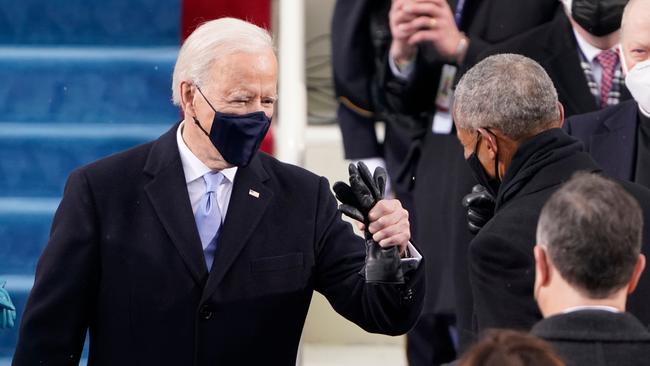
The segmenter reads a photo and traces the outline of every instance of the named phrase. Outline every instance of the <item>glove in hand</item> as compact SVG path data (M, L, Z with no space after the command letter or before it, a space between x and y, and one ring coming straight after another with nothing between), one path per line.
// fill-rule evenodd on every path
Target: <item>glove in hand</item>
M467 219L469 231L473 234L477 234L486 223L493 217L495 206L495 199L487 190L483 185L476 185L472 188L472 192L465 196L462 201L463 207L467 208Z
M16 310L10 298L8 293L4 287L4 282L0 287L0 329L4 329L13 328L16 317Z
M385 170L378 166L372 175L364 162L360 162L356 165L352 163L349 166L349 185L342 182L337 182L332 186L337 198L341 203L339 210L347 216L364 224L366 228L370 225L368 214L377 202L384 198L384 192L386 187L387 175ZM383 248L372 239L372 234L365 229L366 249L366 259L363 271L367 283L379 283L404 284L404 279L398 247Z

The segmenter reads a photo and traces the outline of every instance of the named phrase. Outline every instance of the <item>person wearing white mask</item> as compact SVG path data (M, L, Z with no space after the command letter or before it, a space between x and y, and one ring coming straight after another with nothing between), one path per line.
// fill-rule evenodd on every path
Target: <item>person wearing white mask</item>
M634 99L600 111L581 115L567 119L564 125L566 131L583 142L587 150L608 175L620 179L632 181L650 188L650 125L650 0L631 0L626 6L622 20L620 54L626 85Z

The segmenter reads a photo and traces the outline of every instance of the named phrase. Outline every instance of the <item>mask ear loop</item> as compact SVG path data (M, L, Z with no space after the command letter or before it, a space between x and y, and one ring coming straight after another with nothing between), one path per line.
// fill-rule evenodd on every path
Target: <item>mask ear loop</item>
M215 113L216 115L217 111L216 110L205 96L202 91L198 85L194 84L194 85L199 92L210 107ZM207 137L210 137L210 135L202 126L196 117L197 116L192 116L193 119L195 123L204 133Z
M499 165L498 150L498 143L496 134L492 132L489 128L482 128L489 133L493 136L494 136L495 141L495 145L497 145L497 150L495 153L495 178L500 184L501 182L501 178L499 177L499 173L498 169ZM477 140L477 144L478 146L478 142Z

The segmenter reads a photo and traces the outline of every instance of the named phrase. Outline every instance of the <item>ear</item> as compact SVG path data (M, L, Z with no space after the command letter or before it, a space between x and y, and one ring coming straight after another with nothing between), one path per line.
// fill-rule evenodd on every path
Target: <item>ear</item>
M196 115L194 108L194 97L195 89L192 84L186 81L182 81L180 86L181 106L183 110L191 115Z
M535 275L534 294L536 299L539 289L546 286L550 283L551 276L550 271L550 267L547 256L545 250L541 245L537 244L534 248L535 266Z
M485 141L488 148L488 152L491 160L495 160L497 156L498 152L498 148L497 144L496 137L494 134L483 128L479 128L478 131L481 135L481 138Z
M558 127L561 128L562 128L565 120L565 113L564 108L561 102L557 101L558 106L559 114L560 119L559 117Z
M640 254L638 258L630 280L628 283L627 294L631 294L635 290L641 275L645 267L646 261L644 254Z

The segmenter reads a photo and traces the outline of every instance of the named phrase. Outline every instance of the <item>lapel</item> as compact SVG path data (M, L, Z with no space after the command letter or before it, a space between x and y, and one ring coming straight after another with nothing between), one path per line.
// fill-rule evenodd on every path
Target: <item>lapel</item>
M261 163L259 152L247 167L239 168L235 177L233 189L226 217L218 240L218 244L213 265L203 295L202 302L214 292L237 257L258 225L273 197L273 192L263 183L270 178Z
M630 180L633 174L635 159L636 134L637 126L637 104L634 102L628 102L620 109L605 119L602 123L606 130L604 133L591 135L589 146L590 153L609 175L624 180Z
M565 107L567 117L575 114L579 114L597 110L598 106L595 99L589 89L585 75L580 64L580 57L576 40L569 22L563 11L556 16L556 18L551 25L549 36L546 43L546 51L549 55L545 66L558 91L559 96Z
M155 142L150 152L145 165L144 172L153 178L144 188L161 223L168 234L190 273L199 286L203 287L208 274L200 240L190 202L179 152L176 140L176 132L179 125L178 123Z

